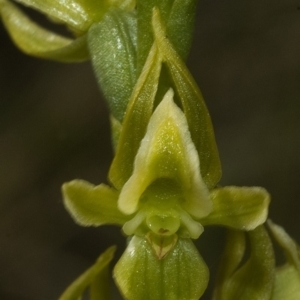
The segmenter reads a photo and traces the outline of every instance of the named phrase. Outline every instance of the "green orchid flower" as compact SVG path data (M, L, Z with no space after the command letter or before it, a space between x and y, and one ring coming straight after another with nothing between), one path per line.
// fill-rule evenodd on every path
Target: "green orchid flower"
M67 38L46 29L34 22L20 9L12 1L6 0L0 0L0 15L3 23L15 44L26 54L42 58L65 62L79 62L89 59L90 56L87 43L87 33L92 24L101 20L106 12L112 7L116 7L126 10L132 10L135 6L135 0L100 0L102 1L91 0L15 0L20 4L34 8L55 22L64 24L71 32L74 38Z
M140 144L134 163L133 173L123 187L119 190L104 185L94 186L83 181L77 180L63 185L64 204L77 223L86 226L96 226L104 224L115 224L122 225L123 231L127 236L135 236L131 241L124 255L116 266L115 273L116 280L127 299L142 299L133 295L140 295L145 292L134 290L135 267L123 272L124 266L138 265L141 273L151 266L133 262L143 259L139 256L150 255L155 262L151 264L154 273L154 268L163 269L157 276L162 276L169 268L160 265L168 265L165 260L169 260L184 248L188 249L187 253L194 252L192 243L186 241L190 239L197 239L203 231L203 225L221 225L240 230L251 230L265 222L270 199L268 194L263 188L253 187L226 187L209 190L201 176L199 156L191 137L185 115L173 100L173 91L169 90L152 115L145 135ZM189 257L193 262L193 269L200 270L198 275L189 279L200 281L204 284L199 286L194 298L177 298L181 299L198 299L205 290L208 277L207 267L199 255ZM178 278L177 284L183 286Z
M254 299L270 299L274 274L272 249L267 233L262 225L267 218L270 196L265 189L258 187L217 186L221 176L221 166L210 117L200 91L184 63L191 43L191 28L194 22L196 0L152 0L146 1L124 0L17 0L21 4L35 8L55 22L63 23L72 33L73 38L66 38L43 28L29 19L11 0L0 0L1 19L17 46L29 55L65 62L82 61L90 58L100 86L108 102L111 113L113 136L116 153L109 172L110 185L101 184L96 186L82 180L74 180L62 186L65 207L77 223L84 226L119 225L130 240L124 253L114 269L115 280L125 298L132 300L148 299L189 300L199 299L207 287L209 276L208 268L192 242L200 237L204 230L204 226L217 225L229 228L229 245L224 252L231 263L224 266L215 295L215 300ZM109 299L109 294L106 289L108 264L114 254L111 248L88 270L67 289L60 300L79 299L86 288L90 288L93 299ZM240 266L245 247L245 231L249 236L251 251L250 258L244 265ZM249 278L257 271L259 276L253 279ZM279 298L275 288L274 300ZM297 270L288 266L288 272Z
M66 206L76 221L85 226L100 225L106 223L123 225L123 231L128 235L145 235L150 231L155 235L163 237L177 234L181 237L197 239L203 231L203 225L222 225L241 230L251 230L265 222L270 198L265 189L257 187L226 187L209 190L201 177L199 157L190 135L186 118L182 111L173 101L173 91L170 89L151 117L145 136L142 141L135 159L133 173L121 190L116 190L105 185L95 187L83 181L77 180L64 184L63 189Z

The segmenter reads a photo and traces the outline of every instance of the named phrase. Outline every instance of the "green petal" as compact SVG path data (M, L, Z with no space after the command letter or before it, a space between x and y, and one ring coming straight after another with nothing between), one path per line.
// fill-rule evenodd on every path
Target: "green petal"
M141 71L154 40L153 37L153 32L151 27L152 11L155 6L160 10L163 19L166 23L168 37L182 59L186 59L188 55L190 48L193 34L193 30L195 18L197 0L141 0L137 2L138 24L138 73Z
M211 212L211 203L207 189L201 177L200 172L198 155L190 136L185 116L173 101L173 91L169 90L153 114L150 120L145 137L142 141L135 160L133 174L124 186L120 194L119 201L119 207L125 214L130 214L136 211L141 196L151 183L161 179L168 179L176 183L183 193L185 201L182 205L184 209L194 216L200 218Z
M74 300L81 299L86 288L91 287L91 300L107 300L111 299L110 295L109 286L109 270L108 266L114 255L115 249L117 248L113 246L108 249L99 257L94 265L87 270L74 281L64 292L60 297L59 300ZM97 288L95 285L97 282Z
M94 70L100 86L109 105L110 110L112 114L118 121L122 122L128 102L136 81L136 17L134 13L123 11L119 9L111 9L106 13L101 22L93 24L89 30L88 35L88 42Z
M221 263L218 279L214 293L213 300L269 300L271 296L273 285L275 270L274 254L272 244L267 232L263 226L259 226L255 230L248 232L250 247L250 257L241 266L240 264L245 254L245 233L233 230L228 230L228 236L226 246Z
M267 221L268 225L275 239L282 249L284 250L288 263L276 269L275 283L271 300L296 300L300 299L300 251L298 246L294 240L290 237L282 227L275 224L270 220Z
M114 224L123 225L129 218L123 214L118 210L117 206L118 192L103 184L96 186L82 180L75 180L68 183L65 183L62 188L65 207L77 223L84 226L98 226L104 224Z
M213 203L213 212L205 218L200 221L204 225L222 225L242 230L252 230L265 222L268 214L268 208L270 201L270 196L265 189L258 187L240 187L231 186L227 187L215 189L211 192L211 199Z
M163 259L159 260L151 246L145 238L134 236L130 242L125 252L115 267L114 271L114 275L116 282L125 298L129 300L139 300L143 299L152 300L160 300L164 299L177 300L198 300L201 296L206 288L209 276L208 269L202 258L193 244L190 239L178 239L176 246Z
M274 223L270 220L267 221L268 225L274 237L278 243L283 249L285 253L285 255L289 263L292 264L300 273L300 251L298 246L296 243L287 233L282 227Z
M14 5L5 1L1 8L1 14L4 25L15 43L22 51L30 55L53 60L68 62L83 61L89 58L89 54L86 45L86 36L83 36L74 40L62 37L42 28L32 21Z
M92 22L92 19L87 10L85 6L83 5L84 1L64 0L16 0L24 5L29 6L36 9L50 17L54 19L62 22L69 25L69 27L76 31L80 33L86 32ZM101 3L102 1L98 2Z
M153 106L158 84L158 80L161 68L161 58L154 44L149 54L147 61L141 74L135 86L128 105L122 126L122 130L115 157L111 166L109 174L109 179L117 189L121 189L122 187L132 174L134 161L137 152L141 141L145 134L148 123L152 114Z
M242 231L231 230L227 230L226 239L226 244L225 249L222 255L221 265L219 266L218 280L215 291L215 296L212 300L218 299L222 299L220 294L222 290L222 285L224 285L227 279L232 276L232 275L236 270L243 258L245 253L246 245L246 234Z
M164 61L166 62L168 67L188 122L190 132L191 132L192 139L197 149L200 158L201 166L201 173L204 180L209 188L214 187L221 177L221 167L217 148L215 140L213 128L209 114L201 93L198 87L184 63L180 58L166 36L166 34L160 19L159 11L155 8L153 15L153 28L157 44Z
M149 53L154 41L153 38L153 32L151 26L152 11L155 6L159 7L160 10L164 18L168 19L167 18L171 8L173 0L137 0L137 14L138 20L137 55L137 72L139 75L142 70Z
M299 300L300 298L300 275L299 270L292 265L288 264L276 269L276 271L275 280L273 292L271 299L272 300Z
M105 13L111 6L118 7L122 9L130 10L134 9L135 5L135 0L100 0L102 1L96 0L16 0L24 5L29 6L38 10L54 20L55 21L59 21L68 25L71 30L80 35L88 30L92 23L100 21Z

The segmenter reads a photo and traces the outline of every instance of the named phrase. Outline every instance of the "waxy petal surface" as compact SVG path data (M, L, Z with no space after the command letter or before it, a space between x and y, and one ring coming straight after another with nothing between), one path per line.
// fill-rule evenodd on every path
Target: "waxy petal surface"
M134 161L140 145L140 143L146 132L147 126L152 114L154 101L157 90L159 77L161 68L161 58L158 52L156 45L154 44L150 52L143 70L135 86L128 105L124 119L115 157L112 163L109 173L109 178L113 185L118 189L122 188L132 174Z
M213 205L213 212L205 218L201 220L201 224L206 225L221 225L242 230L252 230L265 222L268 214L268 209L270 201L270 196L264 188L258 187L246 187L226 186L228 187L214 189L210 194Z
M190 239L178 239L175 247L162 259L158 259L153 249L149 243L145 238L134 236L130 242L123 255L115 267L114 272L115 280L121 291L126 299L135 300L139 300L143 299L154 300L170 299L175 300L198 300L201 296L206 288L208 282L209 274L208 268L194 245Z
M122 225L128 220L128 216L121 213L118 209L117 205L118 193L111 188L103 184L96 186L82 180L75 180L68 183L65 183L62 188L65 207L77 223L83 226L97 226L105 224L115 224Z
M89 55L86 43L86 35L76 39L72 39L66 38L45 29L41 27L32 21L19 9L14 5L4 0L2 6L0 7L2 20L6 28L14 42L22 51L29 55L64 62L80 62L88 59Z
M199 155L201 164L201 174L209 189L215 187L221 176L221 165L215 140L213 128L209 114L202 95L198 87L186 66L166 36L166 32L161 20L159 11L156 8L153 13L152 25L157 45L162 56L167 65L187 119L191 136Z

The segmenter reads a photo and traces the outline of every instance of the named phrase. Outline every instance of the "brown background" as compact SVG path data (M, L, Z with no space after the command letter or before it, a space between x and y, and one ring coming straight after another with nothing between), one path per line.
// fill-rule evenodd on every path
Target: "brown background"
M121 254L125 244L125 239L117 227L85 228L76 226L63 207L60 190L61 183L80 177L96 184L106 181L106 175L112 158L107 109L96 83L89 63L74 65L67 65L30 58L20 53L13 45L0 24L0 300L45 300L56 299L68 284L91 264L104 249L113 244L119 245L117 256ZM265 186L272 195L270 218L284 226L296 238L300 241L300 81L300 0L254 0L250 1L230 0L202 0L199 4L194 43L188 63L204 95L212 116L223 167L222 185ZM197 244L212 271L216 269L223 241L223 229L207 228Z

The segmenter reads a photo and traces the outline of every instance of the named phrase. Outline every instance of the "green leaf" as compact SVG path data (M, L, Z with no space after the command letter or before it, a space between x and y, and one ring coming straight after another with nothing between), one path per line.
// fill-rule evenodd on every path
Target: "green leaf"
M150 185L160 179L171 180L179 189L182 193L184 199L181 204L184 209L190 214L196 217L200 218L209 214L212 208L207 188L201 177L197 152L190 136L185 116L173 101L173 91L170 89L156 109L151 118L148 126L146 134L142 141L135 159L133 174L123 187L119 197L119 207L124 213L129 214L133 213L137 210L140 199L142 195ZM164 192L173 194L173 185ZM154 202L152 206L157 206L158 203Z
M128 102L136 81L136 18L135 13L123 11L119 9L110 9L105 15L102 21L92 25L88 33L88 44L91 55L92 62L94 70L100 86L109 105L110 110L112 114L118 121L122 122Z
M66 62L70 62L83 61L89 58L89 54L86 45L86 36L83 36L74 40L62 37L42 28L32 21L14 5L4 1L1 7L1 14L4 25L15 43L22 51L30 55L48 59Z
M87 288L91 285L92 287L91 300L107 300L111 299L110 294L109 288L109 284L107 284L109 281L108 265L113 258L116 247L114 246L107 249L104 253L100 255L95 264L87 270L74 281L64 292L60 297L59 300L74 300L81 299L86 288ZM95 285L95 282L99 284L97 288Z
M215 186L221 177L221 165L215 140L213 128L209 114L201 93L197 85L183 62L167 38L160 17L159 12L156 8L153 13L153 28L157 44L163 59L167 64L184 111L186 116L193 141L197 149L200 159L201 174L208 187L211 188Z
M62 190L64 198L64 203L66 208L76 222L84 226L97 226L105 224L114 224L123 225L129 218L120 212L117 207L118 193L109 187L103 184L96 186L82 180L74 180L63 185Z
M116 282L125 298L129 300L139 300L143 299L152 300L160 300L164 299L177 300L198 300L206 289L209 275L208 269L202 258L199 254L196 248L190 239L178 239L177 244L163 259L159 260L151 246L145 238L134 236L130 242L125 252L115 267L114 271L114 275Z
M245 262L240 265L245 254L245 234L240 231L228 230L228 235L226 247L223 256L220 267L220 270L214 294L213 300L269 300L271 296L273 286L275 271L275 264L272 244L267 232L263 226L259 226L254 230L248 232L250 247L250 256Z
M157 50L156 44L152 47L143 70L135 86L128 105L122 126L122 130L115 157L111 166L109 174L109 179L117 189L121 189L122 187L132 174L134 161L137 152L141 141L145 134L147 126L151 116L153 108L153 104L158 86L158 80L161 68L161 58Z
M201 220L201 225L222 225L241 230L252 230L265 222L268 214L268 208L270 201L270 196L265 189L258 187L240 187L231 186L227 187L214 189L211 193L211 199L213 203L213 210L211 214Z

